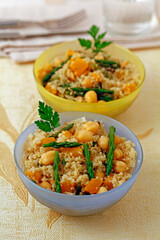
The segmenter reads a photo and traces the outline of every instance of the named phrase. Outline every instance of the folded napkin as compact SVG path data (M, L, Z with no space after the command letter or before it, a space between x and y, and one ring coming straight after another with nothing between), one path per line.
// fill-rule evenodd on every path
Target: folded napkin
M4 7L6 8L0 6L0 19L7 20L16 20L18 15L18 20L22 21L33 20L42 22L48 20L60 19L71 14L76 12L81 9L85 10L87 18L77 24L57 33L45 28L37 26L31 26L23 28L14 28L0 29L0 56L7 56L11 57L14 61L21 62L25 62L35 60L39 54L40 54L48 47L58 42L67 41L76 39L81 36L86 37L85 32L94 24L98 25L104 32L103 21L103 15L102 2L96 1L80 1L61 1L57 4L48 5L44 3L33 5L15 5L14 10L8 6ZM34 15L34 18L31 16ZM36 7L36 11L34 11ZM14 14L11 13L14 12Z
M0 56L7 56L11 58L17 62L24 62L33 61L45 50L50 46L63 41L68 41L75 40L79 37L88 38L88 34L85 32L94 24L100 27L101 31L104 31L105 22L105 18L103 14L103 5L102 1L90 0L83 1L79 0L75 1L65 1L61 0L59 4L47 5L41 2L33 6L33 4L27 5L14 5L14 12L12 6L12 13L9 7L5 6L5 14L4 11L4 5L2 8L0 4L0 19L7 20L11 19L13 20L17 19L17 11L22 13L18 15L19 16L19 20L23 21L30 20L33 14L32 20L41 21L51 20L56 19L60 19L70 14L75 12L80 9L85 9L87 16L87 18L76 25L64 30L61 32L56 34L49 30L41 27L33 26L28 27L24 28L20 28L0 29L0 52ZM143 48L156 47L160 46L160 27L158 19L155 17L152 24L151 30L141 35L134 36L118 35L108 32L106 36L106 40L111 40L125 47L132 49L138 49ZM5 34L9 34L7 39L1 39ZM33 13L33 9L37 8L34 14ZM28 11L30 12L28 16ZM160 6L160 4L156 6Z

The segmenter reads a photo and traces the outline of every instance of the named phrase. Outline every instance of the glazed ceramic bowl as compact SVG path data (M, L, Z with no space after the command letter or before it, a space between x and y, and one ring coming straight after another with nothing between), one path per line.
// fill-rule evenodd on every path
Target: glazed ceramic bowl
M135 64L138 70L140 78L140 84L138 88L127 96L120 99L108 102L94 103L82 103L65 99L52 94L43 87L41 83L38 79L38 70L42 68L47 62L51 62L55 57L66 53L68 49L78 50L82 50L77 40L71 42L66 42L55 45L44 52L38 57L34 65L34 75L38 90L41 96L46 103L51 106L54 110L59 112L70 111L77 111L92 112L102 114L111 117L118 115L124 111L133 103L140 91L145 77L145 72L144 67L142 63L138 57L132 52L120 46L115 44L111 44L103 50L113 57L128 60L132 63Z
M29 134L34 132L37 127L34 123L24 130L17 140L14 151L14 157L16 166L20 177L22 181L32 196L38 201L44 205L61 213L68 215L77 216L94 214L98 212L108 208L120 201L130 189L134 183L137 177L141 167L143 159L143 154L141 145L139 141L135 135L125 126L119 122L108 117L102 115L91 113L73 112L60 113L61 124L66 121L70 121L84 116L89 120L95 120L102 121L107 130L112 124L116 129L116 133L120 136L126 137L126 139L131 140L135 145L135 149L137 153L136 162L135 168L133 170L132 177L123 184L116 188L106 192L100 194L86 195L70 195L62 194L50 191L43 188L36 184L32 181L24 174L22 164L21 162L23 153L23 146Z

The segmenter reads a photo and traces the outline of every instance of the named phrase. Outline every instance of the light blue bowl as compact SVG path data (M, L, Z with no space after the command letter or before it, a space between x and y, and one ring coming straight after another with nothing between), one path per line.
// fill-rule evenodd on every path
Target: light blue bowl
M16 166L20 177L22 181L32 196L38 201L44 205L61 213L68 215L77 216L94 214L110 207L117 203L130 189L134 183L136 179L142 165L143 158L143 154L141 145L134 133L121 123L115 120L105 116L93 113L83 112L65 112L60 114L61 124L66 121L70 121L84 116L89 120L95 120L102 121L107 131L112 124L116 128L116 132L119 136L126 137L127 140L131 140L135 145L135 149L137 153L136 161L136 165L132 172L132 176L130 179L120 186L107 192L99 194L79 196L75 196L63 194L58 193L47 190L39 186L33 182L24 174L21 162L22 157L23 153L23 146L29 134L34 132L37 127L34 123L24 130L17 140L14 151L14 157Z

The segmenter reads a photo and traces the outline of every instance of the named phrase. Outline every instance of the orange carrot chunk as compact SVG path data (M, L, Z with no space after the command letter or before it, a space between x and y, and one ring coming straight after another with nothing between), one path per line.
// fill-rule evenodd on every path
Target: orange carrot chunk
M73 136L72 135L67 129L66 131L62 131L62 134L69 139Z
M67 59L68 57L73 55L74 53L72 49L69 49L66 54Z
M24 172L26 176L32 180L34 179L35 173L31 171L25 170Z
M38 78L40 81L41 83L44 77L45 77L47 73L44 69L40 69L38 72Z
M72 153L72 156L76 157L84 155L83 154L83 152L81 147L80 146L78 147L68 148L64 148L63 147L62 152L67 153L67 154Z
M45 72L46 71L48 73L50 73L51 72L53 68L51 64L50 63L46 63L43 68Z
M42 139L42 144L47 144L56 140L55 139L54 137L49 137L51 138L46 138Z
M62 182L61 185L61 189L62 193L68 192L72 192L75 186L75 183L73 183L69 181L64 181L66 182Z
M98 191L103 182L104 181L99 178L92 178L86 186L84 190L84 191L89 193L92 194L96 194Z
M133 83L128 83L125 85L124 92L128 93L128 94L132 92L136 89L136 85Z
M43 174L41 170L37 170L36 172L35 170L35 181L36 179L39 183L40 182L43 176Z
M89 67L87 62L83 59L79 58L78 58L73 61L71 61L70 67L71 71L76 75L74 76L80 76L85 73L85 72L88 68Z
M46 88L46 90L55 95L58 93L57 89L55 89L49 85L47 84L45 88Z

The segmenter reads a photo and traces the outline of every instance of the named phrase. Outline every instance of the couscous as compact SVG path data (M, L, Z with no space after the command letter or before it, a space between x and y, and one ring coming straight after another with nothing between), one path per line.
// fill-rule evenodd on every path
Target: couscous
M39 69L38 76L39 80L41 81L46 90L53 94L63 98L79 102L93 103L102 102L106 102L114 100L125 97L136 89L140 85L140 80L139 73L136 66L127 59L115 58L107 54L107 50L103 51L103 48L112 43L110 42L102 41L101 36L103 35L98 35L98 29L95 25L89 31L90 35L94 36L94 42L89 41L91 40L79 39L80 43L86 50L78 51L70 49L65 53L61 56L55 57L51 62L44 65L42 69Z
M59 126L59 118L57 113L53 115L50 107L44 105L44 103L40 103L39 112L42 120L36 122L39 129L35 130L34 134L30 134L24 146L23 164L24 168L24 173L33 181L40 186L49 190L56 192L67 194L77 195L96 194L108 191L119 186L128 180L131 176L136 160L136 152L132 142L121 136L116 135L116 130L113 125L109 129L105 129L102 122L88 120L84 117L66 123L57 130L53 129ZM51 126L54 126L52 131ZM46 125L50 122L50 125Z

